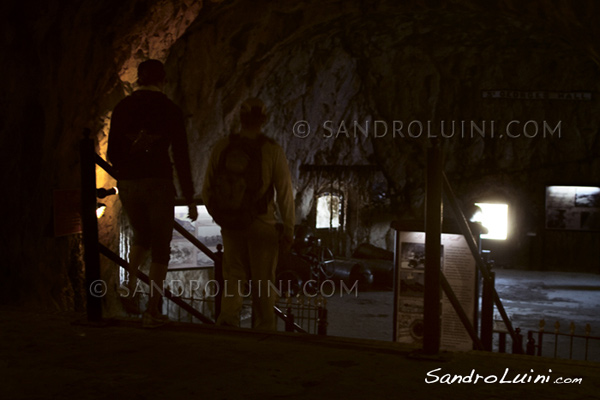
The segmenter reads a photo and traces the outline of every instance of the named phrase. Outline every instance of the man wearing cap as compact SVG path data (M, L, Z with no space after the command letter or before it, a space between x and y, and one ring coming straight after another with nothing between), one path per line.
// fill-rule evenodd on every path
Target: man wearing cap
M132 244L129 256L130 271L136 270L151 253L151 263L149 277L152 283L147 308L142 317L143 325L147 327L159 326L169 321L161 312L159 306L170 257L170 246L174 223L175 191L173 180L173 168L169 151L171 147L180 186L189 208L188 216L193 222L198 216L195 202L186 132L182 111L162 91L166 81L166 72L161 61L150 59L138 65L138 89L119 103L112 112L107 155L117 173L120 200L133 230ZM138 311L130 296L122 299L126 310L130 312ZM136 293L134 274L130 272L129 293Z
M257 193L257 199L266 196L266 211L259 214L248 227L241 229L229 229L222 226L222 234L224 247L223 266L224 287L221 288L221 311L217 321L217 325L239 326L241 310L244 298L251 290L254 329L276 330L276 317L274 313L274 307L277 297L275 282L275 273L280 249L287 252L292 245L295 220L295 207L290 173L286 156L282 147L273 140L264 136L261 130L267 119L265 104L259 99L251 98L243 102L240 111L241 132L222 138L214 146L205 176L202 194L204 203L209 205L216 181L215 175L222 154L232 140L236 140L235 135L247 139L261 141L262 175L262 184ZM283 229L280 233L276 227L277 222L282 222ZM245 290L243 284L250 281L250 290Z

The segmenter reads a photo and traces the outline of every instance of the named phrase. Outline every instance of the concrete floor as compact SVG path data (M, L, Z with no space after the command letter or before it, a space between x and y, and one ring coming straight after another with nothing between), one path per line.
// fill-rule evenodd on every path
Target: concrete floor
M478 352L444 353L434 356L423 356L419 349L391 342L392 291L367 291L355 297L331 298L329 304L330 317L329 336L261 332L177 323L153 330L142 329L138 320L113 320L100 324L88 324L84 315L64 313L43 313L0 306L0 399L103 399L111 397L138 399L186 399L195 398L226 399L387 399L391 398L430 399L466 398L479 399L512 399L525 396L543 399L594 399L600 392L600 363L538 357ZM595 275L499 270L497 274L497 288L515 324L523 329L536 328L539 318L546 318L548 330L557 318L563 327L573 320L578 326L590 322L593 334L600 334L600 276ZM467 383L469 377L481 376L477 384ZM465 376L463 384L445 382Z
M435 356L424 356L409 347L386 342L295 334L267 333L218 328L203 325L177 324L150 330L141 328L139 322L115 321L111 324L87 324L83 316L34 312L0 306L0 399L195 399L388 399L392 398L421 399L512 399L526 397L540 399L593 399L600 393L600 363L555 360L539 357L504 355L476 352L442 354Z
M569 334L571 321L575 324L575 334L585 335L585 325L590 324L591 336L600 337L600 275L576 273L528 271L505 269L496 269L496 289L511 320L514 328L520 328L526 340L528 330L539 330L539 321L545 319L545 331L554 332L556 322L560 323L559 332ZM328 306L330 320L328 334L337 336L388 341L392 340L393 306L393 293L389 291L363 291L357 296L333 296L328 299ZM589 360L600 362L600 340L589 341ZM545 336L543 354L554 358L554 337ZM575 340L573 358L583 360L585 341ZM560 342L558 357L569 358L569 345L564 337ZM501 319L496 310L497 319Z
M520 327L524 333L530 330L536 331L540 329L540 322L544 320L546 332L555 332L558 322L558 332L566 334L570 332L571 322L576 335L586 335L586 324L590 327L590 336L600 338L600 275L596 274L567 273L563 272L543 272L508 270L497 270L496 288L515 327ZM589 359L600 362L600 340L590 340L589 345ZM568 345L568 338L559 338L558 357L569 358ZM554 356L554 340L552 336L545 335L544 355ZM585 341L578 338L574 343L573 358L583 359L583 348Z

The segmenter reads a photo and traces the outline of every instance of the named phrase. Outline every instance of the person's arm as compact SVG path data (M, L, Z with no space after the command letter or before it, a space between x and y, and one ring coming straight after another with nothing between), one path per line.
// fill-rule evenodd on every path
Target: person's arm
M276 200L283 223L283 242L284 250L289 250L293 242L295 219L295 207L292 183L288 162L282 147L277 145L274 165L273 178L273 182L276 192Z
M173 137L172 146L174 162L178 178L182 192L188 206L189 211L188 218L194 222L198 216L197 207L194 198L194 192L187 137L184 120L181 111L177 108L173 126Z
M213 147L206 169L203 183L202 194L202 200L205 206L207 206L209 201L215 172L217 165L220 152L220 142L217 142Z
M129 151L130 143L126 137L127 123L127 114L123 111L123 103L119 103L112 112L109 133L107 155L108 160L118 172L118 170L120 165L127 159Z

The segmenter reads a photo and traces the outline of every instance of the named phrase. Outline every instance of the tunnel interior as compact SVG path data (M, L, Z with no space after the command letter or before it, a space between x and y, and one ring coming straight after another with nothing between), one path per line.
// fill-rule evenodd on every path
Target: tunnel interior
M506 0L488 7L469 1L352 2L328 1L285 2L205 1L174 1L84 2L79 6L56 2L4 3L1 14L15 17L3 26L3 46L14 55L1 66L4 74L16 77L3 83L13 99L4 109L2 147L6 156L5 181L15 189L7 200L7 226L14 227L4 240L8 248L17 249L7 254L3 302L23 301L63 308L77 308L82 302L83 268L80 236L53 236L54 192L78 187L78 144L83 128L90 128L97 141L98 153L105 158L110 109L134 88L136 65L146 57L164 60L169 76L168 94L185 112L195 183L198 194L212 143L238 128L237 110L244 99L256 95L266 102L270 117L265 131L285 148L294 184L297 219L316 228L318 198L329 193L339 197L340 228L317 230L339 256L350 256L362 243L393 251L393 220L424 219L426 148L436 138L443 150L445 171L464 207L480 202L508 204L508 240L484 242L499 264L510 268L599 272L598 231L546 229L546 187L552 185L599 186L598 149L598 60L595 4L546 1L529 6ZM117 197L107 198L107 213L99 220L101 241L118 249L122 218ZM98 168L98 187L113 187L114 181ZM117 279L106 264L102 269L114 283ZM455 218L446 208L444 218Z
M425 150L432 137L442 137L445 170L465 205L477 202L500 202L510 205L510 237L506 243L489 241L501 263L515 267L554 269L552 255L541 257L553 248L552 241L563 240L562 233L544 232L544 192L546 183L570 181L576 175L581 182L595 183L594 168L580 160L594 161L596 123L593 101L548 102L531 100L490 99L483 93L495 90L528 92L595 92L598 67L591 57L555 30L511 15L462 5L434 8L379 2L375 6L328 4L279 5L263 4L257 6L240 3L214 5L202 11L186 33L172 46L166 63L176 80L172 86L173 97L189 114L190 140L197 151L192 155L200 185L210 143L236 128L236 109L246 96L258 96L268 103L270 118L267 130L287 151L295 185L298 219L313 225L318 194L338 190L344 197L346 228L342 234L337 233L335 247L348 253L364 242L392 250L393 235L390 220L423 218L425 195ZM593 270L584 259L596 257L589 253L574 264ZM597 238L590 232L575 241L593 243ZM372 173L356 172L362 165L374 168ZM340 166L335 172L322 172L325 166Z

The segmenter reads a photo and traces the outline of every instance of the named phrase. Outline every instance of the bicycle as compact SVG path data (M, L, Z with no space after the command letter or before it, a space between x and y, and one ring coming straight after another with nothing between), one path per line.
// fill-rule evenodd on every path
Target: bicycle
M289 253L281 257L278 267L277 281L285 294L293 297L302 294L313 296L318 293L323 282L333 277L335 273L335 258L332 251L327 247L323 245L320 239L310 235L301 238L297 237Z

